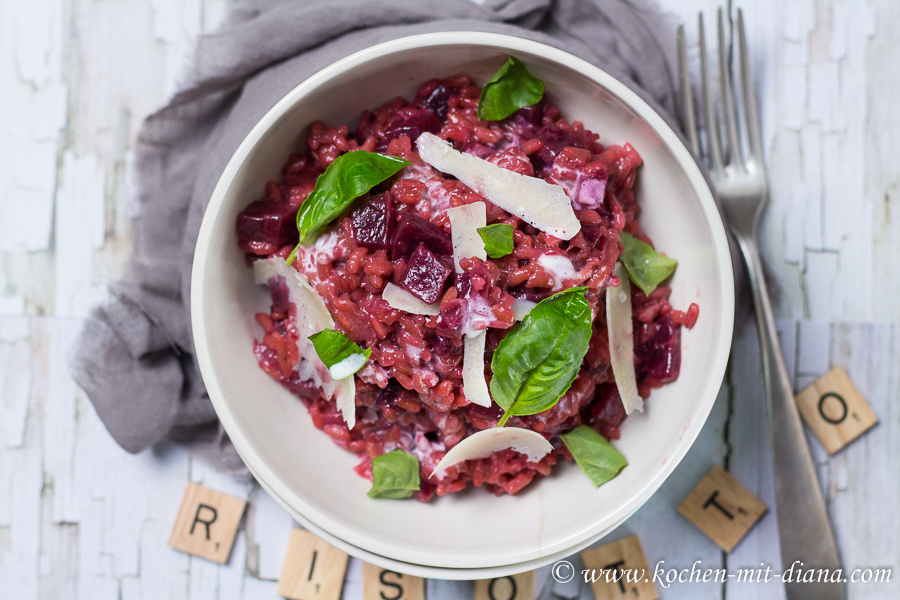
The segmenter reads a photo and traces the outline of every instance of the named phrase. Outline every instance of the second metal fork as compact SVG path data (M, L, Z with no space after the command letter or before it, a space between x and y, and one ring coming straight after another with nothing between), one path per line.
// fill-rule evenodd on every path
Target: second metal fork
M829 575L843 574L826 508L795 402L792 388L782 356L756 241L758 224L766 203L768 193L759 122L749 64L742 12L737 10L740 88L736 89L732 83L729 57L731 44L726 46L723 12L718 10L718 103L714 103L707 61L705 37L702 13L699 18L702 105L707 163L712 184L747 265L759 334L773 459L777 517L784 570L828 569ZM695 113L683 26L678 31L678 50L683 128L697 156L701 156L700 134ZM843 583L831 583L827 581L812 583L787 582L785 588L788 600L841 600L845 599ZM747 154L743 153L737 99L740 98L746 124Z

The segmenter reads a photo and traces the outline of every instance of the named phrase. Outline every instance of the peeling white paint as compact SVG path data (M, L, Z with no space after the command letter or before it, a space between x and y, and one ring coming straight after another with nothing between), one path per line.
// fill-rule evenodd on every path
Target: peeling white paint
M106 175L94 154L79 158L68 151L63 158L61 184L58 194L55 221L55 251L56 267L55 290L55 314L61 316L85 316L89 310L102 296L102 292L94 281L94 251L102 248L105 236L105 219L104 206Z
M257 563L256 576L260 579L277 581L280 576L284 557L287 550L289 535L294 523L292 518L262 489L256 489L251 498L251 506L247 517L248 544L255 548Z
M29 348L30 325L26 318L0 319L0 453L6 450L23 446L28 413L32 381L32 369ZM0 525L8 524L8 520L4 520L0 510Z

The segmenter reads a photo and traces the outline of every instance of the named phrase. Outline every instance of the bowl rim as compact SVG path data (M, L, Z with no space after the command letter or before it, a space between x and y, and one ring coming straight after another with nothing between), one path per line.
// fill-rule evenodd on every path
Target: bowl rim
M657 491L690 449L707 420L722 383L731 347L734 315L734 287L731 259L719 258L718 269L722 292L720 297L722 320L714 345L718 350L698 400L695 414L703 418L691 419L671 457L653 477L633 492L628 502L620 505L603 519L594 522L587 528L545 546L524 549L513 558L480 561L471 555L464 560L448 557L440 564L417 562L415 553L355 533L354 529L324 515L292 490L272 471L242 432L226 401L224 392L216 378L207 344L207 334L202 309L205 299L203 283L215 219L222 206L232 180L252 150L273 124L293 106L321 85L347 70L390 54L435 46L466 46L491 47L507 52L528 52L575 70L598 84L633 110L664 142L696 191L702 212L708 225L717 257L731 257L724 225L711 191L700 169L680 138L660 115L634 91L605 71L567 52L540 42L504 34L463 31L447 31L407 36L375 45L338 60L314 74L287 93L256 123L235 151L219 178L204 214L195 248L191 279L191 321L197 362L210 399L218 416L236 449L253 474L292 515L304 517L302 521L339 542L347 549L357 548L372 556L380 556L391 562L444 569L492 568L500 572L506 567L528 563L561 553L603 536L612 524L620 524Z

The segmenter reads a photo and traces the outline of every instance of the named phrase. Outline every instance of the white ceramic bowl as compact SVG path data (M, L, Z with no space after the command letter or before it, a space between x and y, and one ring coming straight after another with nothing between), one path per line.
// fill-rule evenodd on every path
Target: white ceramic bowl
M662 118L623 84L601 70L562 51L524 39L483 33L449 32L410 37L375 46L341 60L302 83L276 104L249 133L227 166L213 194L200 230L192 276L192 318L196 353L206 387L229 437L256 477L293 516L336 545L371 562L439 578L466 578L534 568L595 541L629 516L654 493L682 459L703 426L721 385L731 344L734 296L730 257L724 229L711 194L690 154ZM558 465L554 473L516 496L497 497L477 489L424 503L368 499L369 483L352 472L357 456L339 448L314 427L302 403L259 369L251 350L251 340L260 335L253 313L268 308L268 291L255 285L236 243L234 219L271 178L277 180L289 154L303 148L310 123L353 123L363 109L375 107L399 95L409 98L428 79L466 73L483 85L511 53L546 83L549 96L567 118L581 120L606 143L631 143L644 158L637 188L642 225L660 249L680 261L673 283L672 305L685 308L694 301L702 307L696 327L683 333L682 368L679 380L653 392L645 413L630 415L616 444L631 464L615 479L597 490L575 464Z

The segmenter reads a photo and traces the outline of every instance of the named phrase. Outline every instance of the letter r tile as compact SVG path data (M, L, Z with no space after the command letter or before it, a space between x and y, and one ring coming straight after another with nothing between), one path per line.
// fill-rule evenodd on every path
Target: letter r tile
M245 500L203 487L191 482L187 488L169 542L172 548L222 564L227 562L246 504Z
M839 366L832 369L800 392L796 397L798 408L804 420L831 456L836 453L876 424L878 420L868 404L851 381L845 370Z
M696 526L724 551L730 552L763 515L767 509L765 505L728 473L718 466L714 466L688 495L678 507L678 512Z
M363 563L363 576L364 600L424 600L425 582L422 578L396 572L367 563Z
M659 595L653 580L653 572L649 566L638 535L632 536L582 552L581 557L588 572L586 577L590 584L596 600L621 600L625 599L642 600L657 600Z

